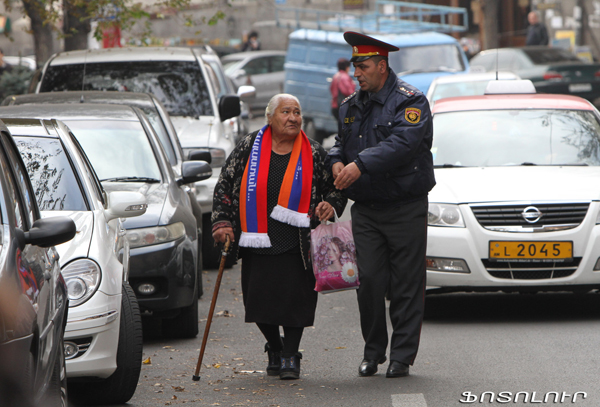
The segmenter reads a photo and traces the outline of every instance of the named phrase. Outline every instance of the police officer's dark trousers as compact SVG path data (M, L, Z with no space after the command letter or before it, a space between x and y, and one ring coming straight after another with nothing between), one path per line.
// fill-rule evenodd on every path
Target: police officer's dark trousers
M388 343L385 294L389 287L390 306L389 310L393 331L391 338L390 359L412 365L417 353L424 310L425 270L428 200L426 198L392 207L378 208L358 203L354 204L351 211L353 232L357 253L360 285L357 291L362 332L365 342L364 359L380 360L385 356Z

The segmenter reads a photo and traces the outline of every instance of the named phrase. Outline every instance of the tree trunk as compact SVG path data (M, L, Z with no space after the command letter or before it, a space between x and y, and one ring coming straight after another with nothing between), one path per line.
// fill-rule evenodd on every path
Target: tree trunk
M49 23L44 24L44 20L41 13L44 9L44 2L40 0L27 0L23 2L23 6L31 21L31 29L33 33L35 54L38 67L42 66L50 57L54 52L53 35L52 28Z
M88 49L88 36L91 30L90 18L87 15L88 12L84 6L75 4L71 1L67 0L63 0L63 9L66 13L64 21L63 32L65 35L64 45L65 51L80 50Z
M480 0L481 7L483 15L483 20L484 28L483 26L482 50L494 48L498 48L499 43L498 38L498 25L499 7L500 3L499 0Z

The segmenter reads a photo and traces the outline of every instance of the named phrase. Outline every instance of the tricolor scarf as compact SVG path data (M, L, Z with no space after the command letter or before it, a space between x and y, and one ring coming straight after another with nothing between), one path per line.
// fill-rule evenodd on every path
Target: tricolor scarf
M259 131L253 144L243 176L240 195L240 217L242 233L238 244L242 247L269 248L271 244L267 231L268 218L267 209L267 185L272 147L271 127L267 125ZM278 204L273 210L270 216L279 221L298 227L310 227L310 220L308 213L312 189L313 165L312 149L309 140L302 130L295 140L291 155L279 193Z

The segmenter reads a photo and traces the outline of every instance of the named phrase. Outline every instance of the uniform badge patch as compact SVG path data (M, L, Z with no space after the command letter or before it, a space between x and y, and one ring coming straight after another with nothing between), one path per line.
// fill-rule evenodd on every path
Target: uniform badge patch
M421 114L421 110L417 108L411 107L405 109L405 119L410 123L415 124L419 122L420 120Z

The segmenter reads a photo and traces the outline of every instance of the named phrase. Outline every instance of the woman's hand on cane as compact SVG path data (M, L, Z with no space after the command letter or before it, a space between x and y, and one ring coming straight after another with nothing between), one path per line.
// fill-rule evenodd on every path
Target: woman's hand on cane
M229 236L231 242L235 241L234 240L234 236L233 229L230 227L221 227L223 228L216 229L213 233L213 238L215 242L221 243L225 243L226 241L226 237Z

